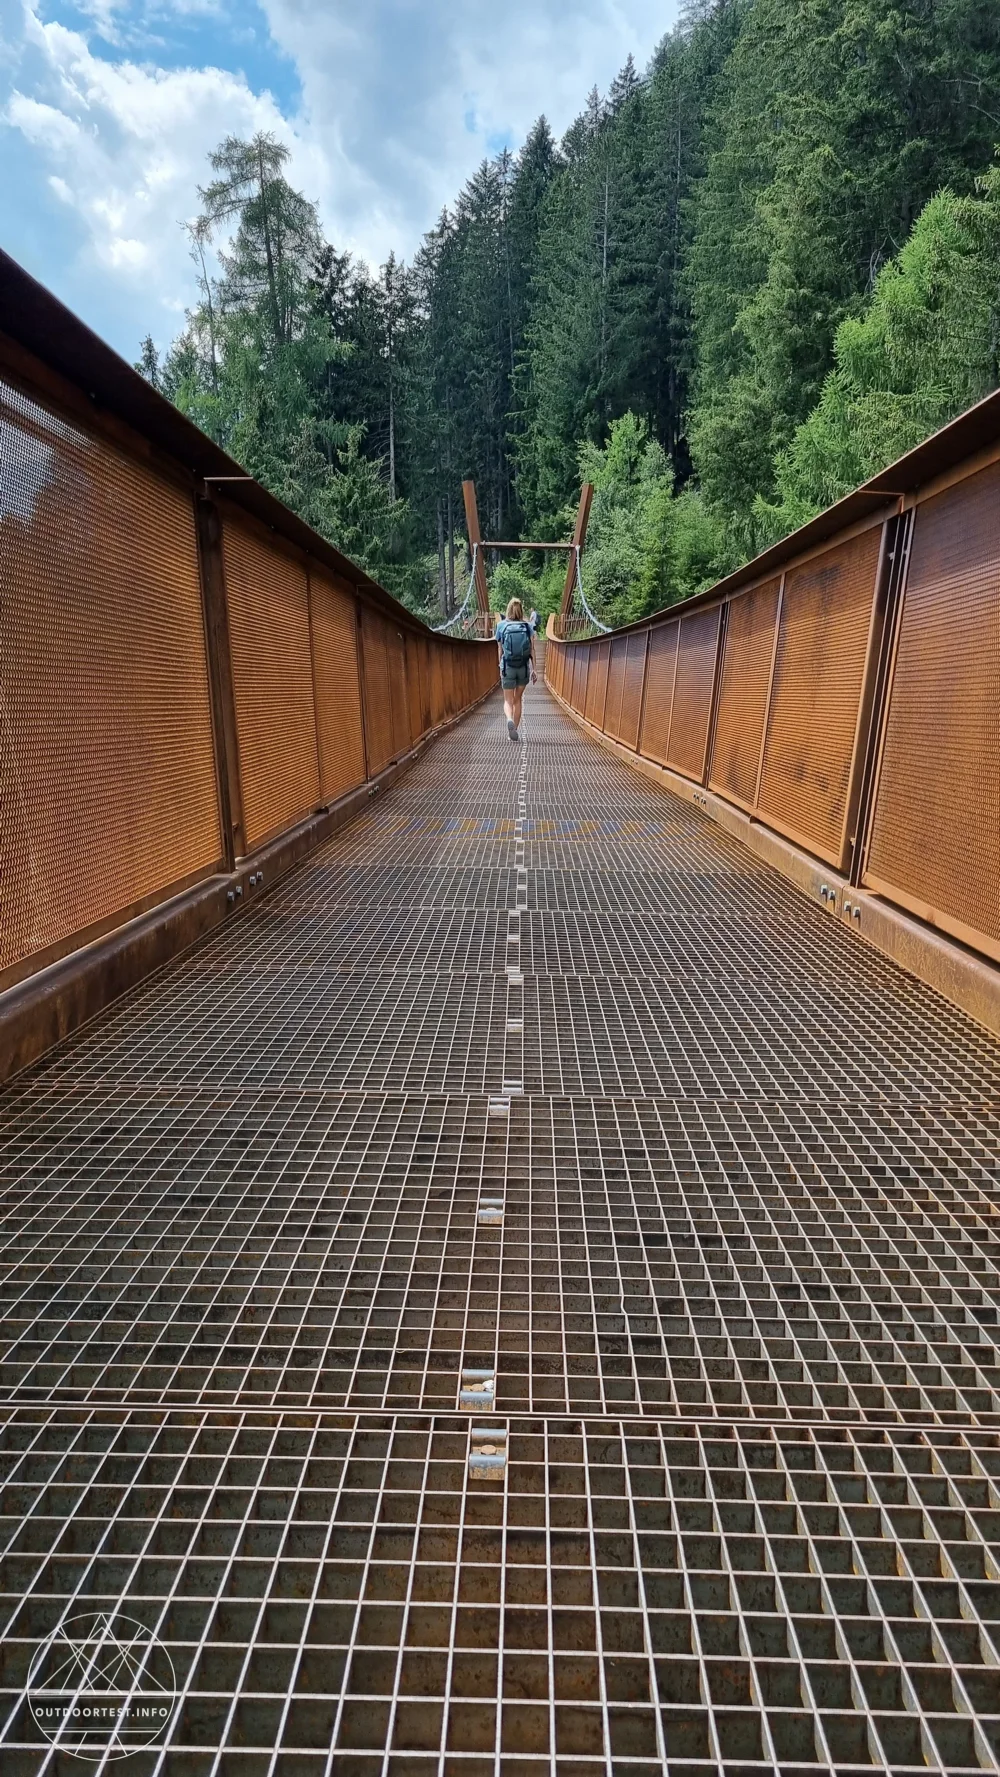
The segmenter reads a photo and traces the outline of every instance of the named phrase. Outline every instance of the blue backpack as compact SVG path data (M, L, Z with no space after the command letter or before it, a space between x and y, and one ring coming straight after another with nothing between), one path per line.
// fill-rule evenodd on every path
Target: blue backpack
M504 666L519 666L527 664L531 658L532 632L530 626L526 621L506 620L502 638Z

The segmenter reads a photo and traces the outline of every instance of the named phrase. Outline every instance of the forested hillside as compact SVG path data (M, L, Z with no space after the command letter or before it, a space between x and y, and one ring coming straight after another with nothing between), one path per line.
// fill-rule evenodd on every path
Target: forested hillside
M465 595L460 480L475 477L485 532L507 538L566 534L581 477L598 486L585 569L589 596L612 621L637 615L697 589L875 471L1000 381L1000 10L993 0L693 0L643 73L629 61L604 98L595 90L560 143L541 118L520 150L483 164L406 265L393 258L375 274L323 239L314 207L285 180L286 150L269 138L220 145L190 235L202 299L162 362L147 339L139 368L260 479L418 610L447 614ZM498 601L535 567L504 565L494 579ZM527 587L540 610L551 606L561 569Z

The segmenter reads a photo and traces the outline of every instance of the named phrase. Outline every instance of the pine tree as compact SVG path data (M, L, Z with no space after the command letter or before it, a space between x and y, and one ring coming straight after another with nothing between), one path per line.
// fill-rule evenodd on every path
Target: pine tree
M377 273L322 239L314 206L287 182L288 149L268 134L219 144L198 218L187 226L199 293L181 335L161 358L147 338L138 364L143 374L309 520L351 542L405 597L449 613L461 597L462 478L475 478L484 531L502 537L550 533L568 525L583 464L616 477L629 450L656 472L619 475L613 510L635 585L607 592L619 615L696 588L903 448L997 381L995 173L973 194L1000 121L1000 10L980 0L689 0L643 73L629 57L604 98L595 86L558 147L542 117L520 151L486 159L425 238L411 268L391 256Z
M695 401L691 430L692 452L706 496L737 524L744 524L757 492L768 498L774 486L774 463L817 398L832 361L833 338L840 321L862 305L885 258L899 249L921 207L943 181L966 193L991 149L1000 110L1000 15L973 0L931 5L925 0L756 0L739 34L712 112L712 154L698 195L688 273L695 328Z

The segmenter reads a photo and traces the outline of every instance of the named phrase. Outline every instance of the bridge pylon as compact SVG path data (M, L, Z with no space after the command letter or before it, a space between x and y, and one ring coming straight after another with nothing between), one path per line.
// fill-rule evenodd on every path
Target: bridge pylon
M606 627L590 613L583 595L580 561L585 542L594 490L592 483L583 483L572 538L564 541L528 540L485 540L481 534L475 485L473 479L464 479L462 485L472 567L470 588L463 611L473 603L478 633L488 636L492 629L485 555L486 551L514 552L523 550L568 551L566 573L560 607L556 622L556 633L564 638L581 624L588 629ZM577 592L584 611L579 614L574 609Z

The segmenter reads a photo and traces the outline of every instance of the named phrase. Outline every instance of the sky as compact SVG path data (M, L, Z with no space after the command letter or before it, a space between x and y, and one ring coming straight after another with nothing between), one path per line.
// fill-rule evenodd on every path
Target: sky
M293 151L287 175L317 206L328 238L378 266L392 249L406 258L485 155L520 145L535 118L544 111L557 137L571 124L595 83L603 93L631 52L640 70L678 14L676 0L347 0L0 0L0 245L130 360L148 331L161 348L179 331L195 291L183 223L198 212L197 187L211 177L206 156L225 135L271 130Z

